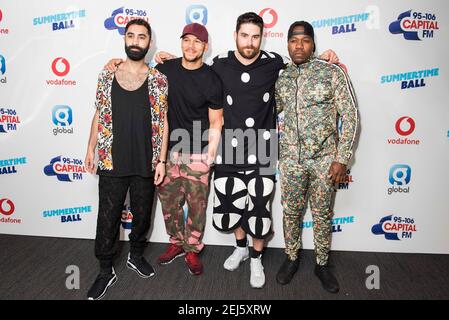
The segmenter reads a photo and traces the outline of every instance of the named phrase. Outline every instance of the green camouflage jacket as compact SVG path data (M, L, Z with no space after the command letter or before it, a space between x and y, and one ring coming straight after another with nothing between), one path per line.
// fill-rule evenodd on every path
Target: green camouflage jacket
M355 95L349 77L340 66L327 63L316 58L312 58L307 62L301 65L289 64L283 73L278 78L275 89L277 109L278 113L284 111L284 125L280 137L280 160L288 159L300 161L328 156L333 156L335 161L346 165L351 157L358 122L358 118Z

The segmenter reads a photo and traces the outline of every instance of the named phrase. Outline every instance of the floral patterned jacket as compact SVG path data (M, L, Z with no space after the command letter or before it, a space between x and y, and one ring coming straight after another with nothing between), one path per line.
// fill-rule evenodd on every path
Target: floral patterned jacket
M113 164L112 148L113 138L113 121L111 97L111 90L114 77L114 73L104 69L99 75L96 96L95 106L99 112L98 131L97 141L98 143L98 156L99 154L98 167L101 170L113 170ZM153 155L152 164L152 170L155 170L160 154L162 143L164 128L164 118L168 107L167 105L168 83L165 76L154 68L150 68L148 72L148 79L149 99L151 107L152 123L152 151Z

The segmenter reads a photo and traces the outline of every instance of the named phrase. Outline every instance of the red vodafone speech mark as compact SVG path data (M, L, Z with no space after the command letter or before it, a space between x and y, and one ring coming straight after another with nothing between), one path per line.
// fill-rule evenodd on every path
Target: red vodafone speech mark
M277 24L278 18L277 12L274 9L270 8L264 8L259 14L259 16L263 19L265 14L268 12L272 17L271 22L268 22L266 24L264 19L264 27L267 28L271 28L275 26Z
M13 213L14 213L15 208L14 204L11 200L4 198L5 199L0 199L0 213L4 215L10 215ZM9 205L9 210L6 210L5 211L3 203L6 202L7 205Z
M60 77L67 75L70 70L70 65L68 61L65 58L59 57L52 62L52 70L54 74ZM63 68L61 68L61 65L63 65Z
M415 129L415 123L413 119L409 117L405 116L398 119L395 126L396 130L399 134L403 136L407 136L411 134ZM402 130L401 125L404 122L402 121L407 121L409 125L409 129L407 130Z

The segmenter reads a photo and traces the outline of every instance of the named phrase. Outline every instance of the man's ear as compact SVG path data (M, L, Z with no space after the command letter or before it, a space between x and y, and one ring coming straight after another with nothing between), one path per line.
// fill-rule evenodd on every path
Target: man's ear
M237 33L238 32L234 31L234 39L236 42L237 38Z

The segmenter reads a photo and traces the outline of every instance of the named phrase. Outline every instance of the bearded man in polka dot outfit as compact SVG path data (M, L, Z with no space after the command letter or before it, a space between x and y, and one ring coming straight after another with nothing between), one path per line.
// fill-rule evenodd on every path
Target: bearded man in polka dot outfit
M222 80L224 91L224 127L220 150L216 160L214 182L214 191L213 226L220 231L234 231L237 245L233 252L224 263L224 269L231 271L236 270L242 261L247 260L250 255L248 247L247 234L251 235L253 242L250 264L250 285L254 288L262 288L266 282L262 260L262 253L266 239L272 232L272 224L270 208L275 181L275 171L278 154L278 143L276 129L275 103L274 94L275 84L281 70L284 69L288 60L277 54L260 50L263 32L263 19L252 11L238 17L234 37L236 42L237 50L221 54L214 59L212 67Z

